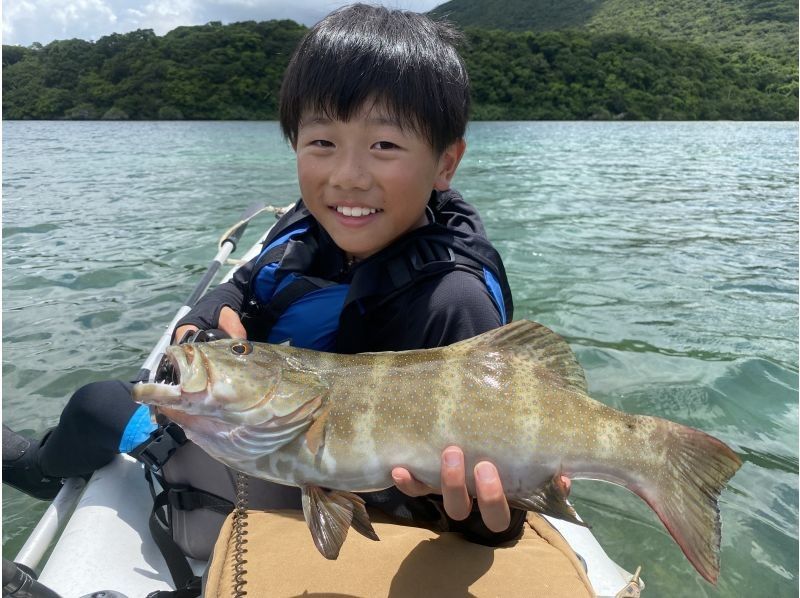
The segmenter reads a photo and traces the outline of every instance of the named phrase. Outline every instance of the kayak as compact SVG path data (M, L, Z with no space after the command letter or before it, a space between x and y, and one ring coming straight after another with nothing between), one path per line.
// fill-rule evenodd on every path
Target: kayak
M39 572L38 582L64 598L105 595L132 598L142 597L156 591L175 589L165 561L151 535L148 524L153 501L142 463L127 455L119 455L111 463L95 472L87 483L80 479L67 480L59 494L48 508L15 559L25 570ZM579 557L597 596L607 598L638 596L645 584L637 575L633 576L610 558L588 528L546 516L549 522L564 538ZM249 220L261 210L252 206L237 224L224 235L219 252L195 290L167 327L143 366L137 380L144 381L152 377L163 352L169 343L174 325L203 294L237 243ZM259 253L265 233L229 271L222 281L228 280L239 266ZM202 575L208 563L189 559L195 574Z

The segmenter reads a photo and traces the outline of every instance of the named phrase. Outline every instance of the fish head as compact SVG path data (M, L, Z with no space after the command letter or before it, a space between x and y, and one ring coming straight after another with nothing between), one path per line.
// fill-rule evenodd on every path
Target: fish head
M255 420L265 421L282 411L279 398L276 394L285 364L285 358L268 345L237 339L225 339L211 342L189 343L168 347L157 372L155 383L135 384L132 395L135 401L156 407L169 416L175 411L187 415L208 417L234 424Z

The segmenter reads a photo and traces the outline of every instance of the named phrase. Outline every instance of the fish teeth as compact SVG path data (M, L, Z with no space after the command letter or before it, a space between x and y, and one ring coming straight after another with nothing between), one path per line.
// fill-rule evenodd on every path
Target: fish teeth
M133 396L135 401L155 405L168 405L173 404L181 398L181 389L180 385L159 382L157 383L140 383L133 386Z
M361 217L373 214L380 211L384 211L374 208L363 207L355 206L357 207L343 206L335 206L336 211L346 216L355 217Z

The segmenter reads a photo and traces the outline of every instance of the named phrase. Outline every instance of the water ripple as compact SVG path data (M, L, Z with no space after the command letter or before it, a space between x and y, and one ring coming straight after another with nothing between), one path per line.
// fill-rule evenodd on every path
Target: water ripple
M577 507L611 556L630 570L643 563L649 594L691 596L796 596L798 579L798 132L796 123L553 123L473 123L468 130L468 150L454 183L481 211L488 231L505 260L514 295L515 317L539 320L568 339L585 369L592 396L616 408L665 417L703 429L727 441L746 462L722 497L722 577L716 590L700 581L648 507L623 489L578 481L573 494ZM298 196L293 156L274 123L137 123L3 122L3 414L7 423L39 433L55 422L68 395L84 382L111 377L130 378L214 254L217 238L246 206L260 200L284 206ZM12 558L44 507L10 490L3 493L3 551ZM273 221L267 217L249 231L246 243Z

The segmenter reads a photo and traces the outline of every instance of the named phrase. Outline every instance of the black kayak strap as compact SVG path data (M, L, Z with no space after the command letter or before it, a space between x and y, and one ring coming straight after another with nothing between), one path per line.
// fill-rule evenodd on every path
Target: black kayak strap
M202 588L202 579L197 575L193 580L183 587L175 590L162 590L149 593L145 598L197 598L201 596Z
M151 535L166 563L178 593L157 594L157 598L193 598L200 595L200 578L194 574L186 556L171 535L171 523L168 512L173 508L188 510L207 508L225 514L230 513L233 508L232 503L211 493L189 487L172 487L157 494L148 522Z
M185 485L171 485L170 487L159 494L156 498L153 507L160 508L165 505L169 505L171 508L186 511L191 511L197 509L208 509L226 516L233 511L233 503L228 500L209 492L198 489Z
M152 537L160 551L170 572L176 590L172 592L153 592L147 598L194 598L200 595L200 578L195 575L185 555L173 538L171 532L171 509L188 510L206 508L224 514L231 512L234 506L231 502L214 494L187 486L169 484L159 473L162 467L187 440L181 428L173 422L161 426L151 434L149 439L130 453L145 465L145 475L154 503L149 517L148 526ZM157 494L153 480L155 476L164 490Z
M169 570L176 588L186 588L196 577L186 557L171 535L169 526L158 513L167 506L166 493L162 492L157 498L149 518L149 527L152 537L159 549ZM198 593L191 596L199 596L199 586Z

